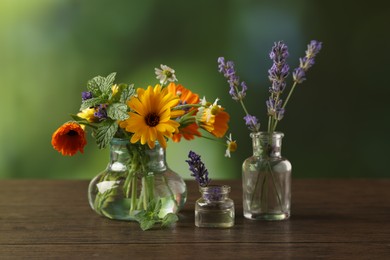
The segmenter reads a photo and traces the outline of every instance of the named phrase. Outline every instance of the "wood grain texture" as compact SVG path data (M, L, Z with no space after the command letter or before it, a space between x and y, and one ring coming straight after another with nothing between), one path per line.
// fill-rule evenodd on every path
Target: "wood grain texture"
M390 259L390 179L374 180L355 179L347 180L317 180L305 179L292 181L292 217L286 221L274 222L252 221L242 217L241 184L239 180L218 182L232 186L231 198L236 202L236 225L229 229L202 229L194 226L194 202L200 196L195 182L188 182L188 199L184 209L180 212L180 221L170 229L163 230L157 229L143 232L136 223L110 220L99 216L90 209L87 199L87 191L88 181L30 180L0 180L0 259L25 258L59 258L63 259L110 258L155 259L192 259L196 258L231 259L289 258L307 258Z

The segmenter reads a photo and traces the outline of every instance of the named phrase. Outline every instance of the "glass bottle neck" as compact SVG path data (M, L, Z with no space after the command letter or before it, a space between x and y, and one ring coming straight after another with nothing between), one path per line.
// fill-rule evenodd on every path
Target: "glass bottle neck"
M282 139L284 135L283 133L279 132L273 132L272 134L267 132L259 132L255 133L251 133L250 135L252 139L253 153L254 156L257 156L265 158L268 157L275 158L279 158L281 157L281 153Z
M111 167L115 170L124 170L133 163L138 163L143 164L143 168L149 171L163 171L167 169L166 160L165 149L160 146L158 142L156 142L155 147L151 150L148 145L134 144L130 143L129 139L112 138L110 145L110 163Z
M210 186L203 187L199 187L200 191L202 195L202 198L208 201L221 201L227 199L231 189L230 186L225 185L221 186L217 185L208 185Z

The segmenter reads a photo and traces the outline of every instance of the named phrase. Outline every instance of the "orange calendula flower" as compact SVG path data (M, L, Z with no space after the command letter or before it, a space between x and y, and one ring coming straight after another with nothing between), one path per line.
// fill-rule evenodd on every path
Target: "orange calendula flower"
M119 123L120 127L133 134L130 140L131 144L140 141L142 145L147 143L150 148L154 148L156 139L164 149L167 146L165 138L171 138L175 132L178 132L179 123L172 119L180 116L184 114L184 110L171 110L172 107L176 106L179 102L179 98L171 93L168 92L167 88L163 88L158 83L154 88L150 86L145 90L141 88L137 88L137 96L133 96L128 102L131 112L129 112L129 118Z
M63 155L67 155L72 156L76 154L79 150L82 154L84 147L86 144L85 132L82 127L82 126L75 122L69 122L64 124L60 127L53 133L51 142L53 147Z
M168 91L173 94L178 96L180 98L180 102L182 105L189 104L198 104L199 102L199 96L183 86L179 84L176 84L172 82L167 87ZM201 134L198 130L199 126L194 122L180 127L178 133L174 133L172 140L175 142L180 142L181 138L182 137L183 137L187 140L191 140L195 138L195 136L201 136ZM197 108L193 107L190 107L186 112L186 113L190 113L191 111L196 112Z
M207 107L207 103L204 97L201 102L202 105L206 106L199 110L200 116L200 126L204 129L212 134L217 137L220 138L224 136L228 128L228 123L230 119L230 115L224 111L224 108L217 104L218 99L212 104Z

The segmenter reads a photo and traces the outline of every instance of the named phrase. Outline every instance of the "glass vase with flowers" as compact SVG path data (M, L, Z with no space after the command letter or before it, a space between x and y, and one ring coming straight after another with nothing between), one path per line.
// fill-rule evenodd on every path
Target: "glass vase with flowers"
M166 227L178 220L176 213L183 207L187 195L186 186L181 176L170 169L166 163L165 155L168 141L179 142L183 139L192 140L196 137L204 137L214 139L224 137L228 127L229 115L222 106L218 105L218 99L213 102L208 102L204 96L201 100L199 95L179 84L174 83L178 80L173 69L165 65L155 69L156 77L160 82L153 87L141 88L135 88L133 84L114 84L115 72L106 77L96 76L87 83L87 91L82 93L82 101L79 113L72 115L73 120L64 124L56 130L52 136L52 144L54 148L64 155L75 155L79 150L82 154L86 141L85 135L87 126L91 131L99 148L110 146L110 160L106 169L96 176L90 183L88 193L89 202L92 209L101 215L111 219L138 221L143 230L151 229L157 222Z

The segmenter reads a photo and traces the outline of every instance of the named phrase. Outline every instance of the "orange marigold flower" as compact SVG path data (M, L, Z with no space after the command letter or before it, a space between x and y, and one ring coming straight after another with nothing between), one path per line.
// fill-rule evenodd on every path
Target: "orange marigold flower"
M226 112L225 112L223 107L217 105L218 99L215 102L207 107L203 108L199 111L201 113L200 120L200 126L204 129L212 134L218 138L223 137L228 129L228 123L230 119L230 115ZM205 97L202 101L202 104L206 106L207 104Z
M181 138L182 137L183 137L187 140L192 140L196 137L194 136L201 136L201 133L198 131L199 127L196 123L193 123L183 128L179 128L179 133L175 133L172 138L173 141L176 142L180 142Z
M180 100L180 104L198 104L199 102L199 96L191 91L180 84L176 84L172 82L167 86L168 91L173 94L179 96ZM173 142L180 142L181 138L182 137L183 137L187 140L191 140L195 138L195 136L201 136L201 134L198 130L199 127L196 122L187 125L179 128L179 132L174 134L172 138ZM192 107L187 110L186 109L186 113L193 111L196 113L197 108L193 107Z
M76 154L79 150L82 154L84 147L86 144L85 132L82 127L82 126L75 122L69 122L64 124L60 127L53 133L51 143L53 147L63 155L67 155L72 156Z

